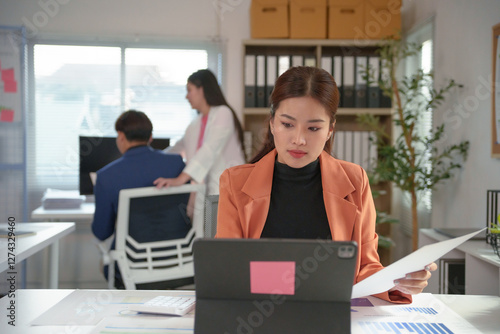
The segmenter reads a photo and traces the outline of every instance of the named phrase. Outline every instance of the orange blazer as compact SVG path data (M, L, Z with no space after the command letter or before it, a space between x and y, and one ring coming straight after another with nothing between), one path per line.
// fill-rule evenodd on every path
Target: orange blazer
M356 241L358 246L358 254L354 284L382 269L377 251L378 241L378 236L375 231L376 212L371 191L366 173L359 165L336 159L324 151L319 156L325 209L334 241ZM274 167L277 151L273 150L256 163L237 166L225 170L220 178L220 188L216 238L260 238L269 210ZM397 303L411 303L411 296L397 291L376 294L377 297Z

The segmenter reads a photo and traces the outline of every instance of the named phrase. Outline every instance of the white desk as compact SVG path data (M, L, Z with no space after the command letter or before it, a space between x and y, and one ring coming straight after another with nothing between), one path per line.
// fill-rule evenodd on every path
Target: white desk
M443 256L444 259L461 259L465 260L465 293L473 295L491 295L500 296L500 259L493 251L492 247L483 240L469 240ZM419 235L419 246L423 246L429 244L449 239L448 237L439 233L432 229L421 229ZM439 280L441 267L437 272L433 274L425 291L433 293L439 293Z
M94 317L102 316L107 310L96 306L96 300L109 301L111 295L124 298L139 293L144 297L151 297L160 293L159 291L93 290L78 290L79 292L88 293L84 303L73 300L67 304L75 308L88 307L87 312L80 312L82 317L79 322L84 324L72 324L71 319L58 319L65 325L55 326L29 326L31 322L76 290L17 290L14 298L6 296L0 299L0 330L4 333L30 333L34 334L61 333L91 333L96 327ZM500 297L494 296L435 295L434 296L483 333L498 333L500 326ZM168 333L193 333L194 320L193 315L189 313L183 321L185 328L181 332L172 328ZM15 314L16 324L15 328L8 325L7 308L14 299L16 309ZM193 294L193 291L168 291L174 293ZM160 317L153 321L163 321Z
M79 221L90 222L92 221L95 209L95 203L83 203L80 208L76 209L68 209L46 210L41 206L34 210L31 215L31 219L38 219L46 221Z
M76 223L76 229L72 236L64 240L60 243L61 255L61 264L65 264L68 270L62 271L59 282L60 288L86 288L97 289L107 287L107 283L100 271L99 261L101 256L95 244L95 237L91 230L91 223L93 219L95 208L95 203L91 202L84 202L79 209L47 210L41 206L31 212L31 219L35 221L71 221ZM38 288L43 284L38 277L31 274L27 276L27 286L31 288ZM30 273L36 272L37 264L30 260L27 264L27 271Z
M15 264L19 263L30 256L47 247L49 248L50 266L49 287L56 290L58 286L59 250L58 240L75 230L75 223L66 223L15 223L15 232L28 231L33 231L37 233L33 235L21 236L15 238ZM13 260L9 254L12 241L8 238L0 238L0 272L10 270L9 259ZM5 228L9 226L4 222L0 227Z

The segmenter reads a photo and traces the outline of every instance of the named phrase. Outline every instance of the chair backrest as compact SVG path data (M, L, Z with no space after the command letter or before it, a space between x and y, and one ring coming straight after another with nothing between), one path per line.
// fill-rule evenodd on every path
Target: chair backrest
M204 233L204 238L212 238L216 235L217 229L217 217L218 209L219 195L207 195L205 198Z
M181 186L159 189L152 187L125 189L120 191L116 229L116 242L113 257L117 261L126 289L135 289L137 284L174 280L194 276L192 249L192 242L197 238L203 237L203 219L205 191L205 184L190 184ZM192 192L196 194L192 220L187 217L187 203Z

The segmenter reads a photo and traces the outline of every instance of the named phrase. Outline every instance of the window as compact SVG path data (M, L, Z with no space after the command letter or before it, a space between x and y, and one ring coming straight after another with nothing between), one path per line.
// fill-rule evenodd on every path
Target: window
M406 41L411 43L415 43L422 47L420 52L416 55L407 59L405 65L405 75L410 75L416 73L416 71L421 70L425 73L431 73L433 69L433 22L428 22L416 29L407 36ZM419 202L418 207L419 223L421 228L425 228L430 226L430 216L432 208L432 191L428 190L419 193ZM400 219L402 229L407 235L411 235L412 230L411 211L411 200L409 194L405 193L402 200L401 221ZM432 112L424 112L419 123L418 135L424 137L428 136L432 130ZM429 92L427 88L423 87L422 95L428 96ZM427 168L431 168L430 162ZM433 81L428 84L432 85Z
M153 48L126 47L122 45L74 45L48 43L33 45L30 49L33 71L29 79L31 89L28 119L28 176L29 192L38 191L37 199L39 202L39 193L47 188L78 189L79 150L78 143L78 135L97 136L116 136L113 124L120 113L128 109L136 109L145 112L153 122L153 137L161 138L168 137L173 143L182 136L186 127L196 115L185 98L186 92L185 84L188 76L196 70L209 67L209 59L219 59L221 56L208 47L173 48L169 49ZM217 67L215 73L220 71Z

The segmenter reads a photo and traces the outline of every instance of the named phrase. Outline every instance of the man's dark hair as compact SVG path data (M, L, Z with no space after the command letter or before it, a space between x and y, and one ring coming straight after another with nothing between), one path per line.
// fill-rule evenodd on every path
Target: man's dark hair
M123 132L128 141L133 141L148 142L151 137L153 128L152 124L149 118L143 112L134 110L128 110L121 114L116 121L115 126L115 130Z

